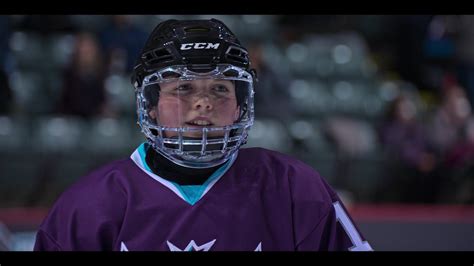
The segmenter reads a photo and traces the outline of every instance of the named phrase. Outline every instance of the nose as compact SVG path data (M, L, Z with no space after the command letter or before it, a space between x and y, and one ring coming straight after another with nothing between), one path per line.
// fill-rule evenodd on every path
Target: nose
M204 95L200 94L202 95L197 95L196 99L194 101L193 105L194 109L198 110L203 109L207 111L209 111L213 109L213 105L211 100L209 97L209 95Z

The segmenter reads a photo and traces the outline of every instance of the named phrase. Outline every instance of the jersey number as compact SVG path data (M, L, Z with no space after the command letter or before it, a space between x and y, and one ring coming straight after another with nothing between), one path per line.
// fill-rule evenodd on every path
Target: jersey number
M338 200L333 203L336 213L336 217L349 237L353 245L353 246L349 248L349 251L373 251L373 250L368 242L363 240L354 225L351 221L347 214L342 207Z

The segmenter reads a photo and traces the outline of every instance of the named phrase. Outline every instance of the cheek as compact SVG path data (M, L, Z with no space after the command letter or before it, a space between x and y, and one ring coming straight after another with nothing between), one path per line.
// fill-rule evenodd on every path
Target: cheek
M158 122L162 125L166 126L175 127L180 126L184 120L184 116L186 113L185 107L183 104L179 104L179 102L175 100L160 99L157 109L158 115Z
M230 108L229 107L228 105L221 107L220 109L217 113L219 116L219 122L220 126L231 125L238 119L240 112L240 108L235 105Z

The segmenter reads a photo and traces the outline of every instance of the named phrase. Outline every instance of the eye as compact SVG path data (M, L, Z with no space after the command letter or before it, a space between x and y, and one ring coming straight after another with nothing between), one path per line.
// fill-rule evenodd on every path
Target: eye
M213 88L214 91L221 93L225 93L229 92L229 90L225 85L221 85L220 84L216 85Z
M183 84L179 86L175 89L178 92L182 93L191 91L192 90L192 86L189 84Z

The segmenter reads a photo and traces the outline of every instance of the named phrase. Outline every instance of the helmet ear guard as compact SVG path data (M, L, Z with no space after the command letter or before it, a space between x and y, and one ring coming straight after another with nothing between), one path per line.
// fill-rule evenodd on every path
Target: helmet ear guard
M146 43L133 71L131 79L136 93L138 122L150 145L158 152L171 161L179 165L192 168L206 168L215 166L225 162L236 155L240 146L246 143L248 132L254 121L253 86L256 79L256 71L250 68L250 63L247 50L243 47L232 32L220 21L212 19L210 20L190 20L184 21L170 20L160 23L153 31ZM159 103L161 87L160 82L171 80L195 80L204 79L231 80L235 86L235 96L240 113L238 119L232 124L224 126L204 126L199 128L182 126L176 127L165 125L150 117L149 111ZM199 131L199 137L187 137L190 133ZM170 132L174 134L165 134Z

